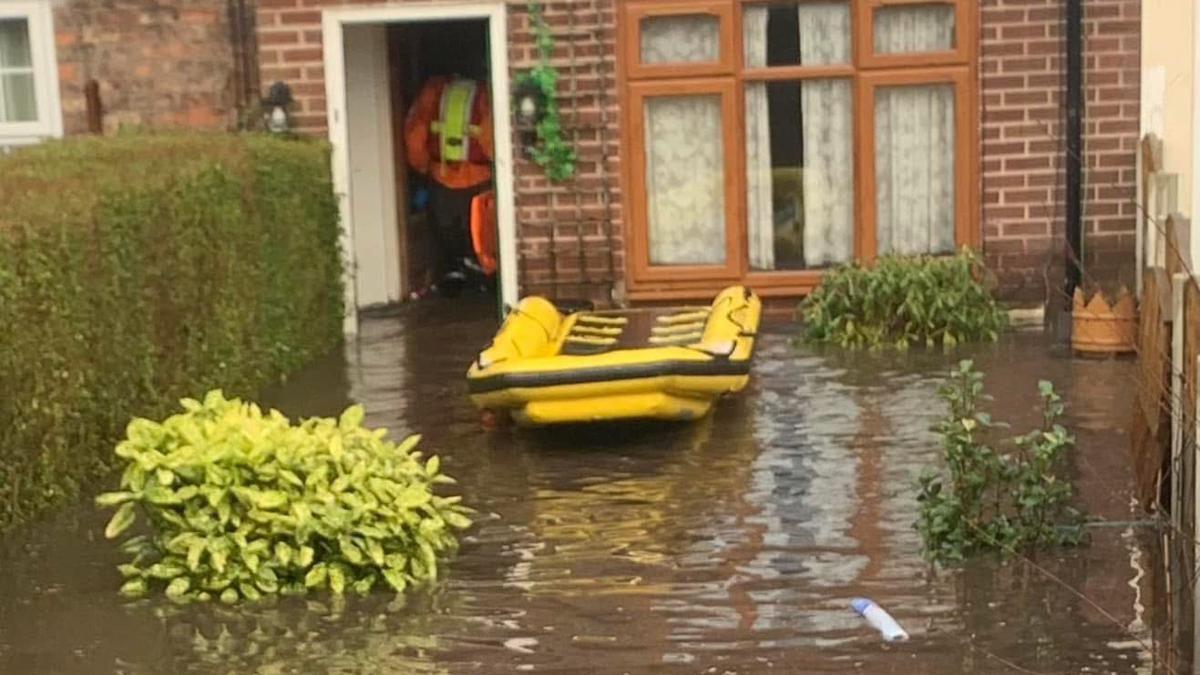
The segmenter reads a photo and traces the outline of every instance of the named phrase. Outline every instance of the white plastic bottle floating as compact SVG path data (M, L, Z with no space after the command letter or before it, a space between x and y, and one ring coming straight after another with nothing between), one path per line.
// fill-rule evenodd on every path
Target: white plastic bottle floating
M906 641L910 638L908 634L889 613L867 598L854 598L851 603L853 610L861 616L874 628L879 631L886 642Z

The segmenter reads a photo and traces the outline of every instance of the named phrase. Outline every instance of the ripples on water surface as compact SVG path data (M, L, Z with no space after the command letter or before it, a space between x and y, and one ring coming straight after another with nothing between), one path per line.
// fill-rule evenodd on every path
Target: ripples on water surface
M489 319L429 317L425 308L366 320L359 341L309 369L266 399L291 415L334 414L352 400L366 405L369 424L388 427L396 436L420 432L480 515L442 587L398 602L381 595L342 603L289 601L231 611L210 606L177 608L159 600L125 606L117 599L116 554L98 535L104 520L86 503L34 526L0 548L0 673L239 673L756 672L967 673L1039 672L1135 673L1153 670L1144 650L1157 559L1150 536L1119 527L1099 529L1089 548L1039 556L1038 563L1102 605L1119 625L1025 564L979 559L960 571L934 573L920 560L912 481L937 450L928 428L941 409L934 391L949 362L941 355L853 355L794 348L783 328L761 339L751 388L696 425L485 431L466 397L462 371L495 327ZM1111 519L1130 518L1125 447L1132 370L1127 363L1075 361L1052 355L1038 336L1015 336L975 354L993 389L996 415L1028 426L1037 416L1030 403L1037 379L1050 378L1065 392L1081 443L1074 469L1080 480L1080 499L1091 514ZM854 596L869 596L891 611L913 635L912 642L887 647L847 607Z

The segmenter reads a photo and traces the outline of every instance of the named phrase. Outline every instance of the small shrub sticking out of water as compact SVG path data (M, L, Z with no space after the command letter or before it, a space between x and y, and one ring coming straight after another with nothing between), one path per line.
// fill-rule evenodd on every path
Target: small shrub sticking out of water
M954 257L882 257L869 267L854 263L841 266L824 277L820 286L801 303L799 310L804 323L804 338L809 342L830 343L849 348L907 347L914 344L953 346L958 343L985 340L994 341L1007 324L1007 317L981 280L985 272L979 259L966 249Z
M983 375L975 370L971 361L964 359L938 393L947 406L947 415L934 428L941 440L945 472L927 469L918 480L920 510L916 527L922 535L926 557L938 563L956 562L979 550L998 550L1008 555L1023 549L1080 543L1082 536L1082 516L1069 505L1073 487L1059 475L1066 454L1074 445L1074 438L1058 421L1064 409L1060 398L1049 381L1039 382L1043 421L1041 427L1012 439L1012 450L1002 454L988 445L987 438L991 430L1002 426L980 409L980 403L991 399L983 393Z
M468 510L457 498L434 495L434 485L454 481L440 473L437 456L421 463L415 435L398 445L384 440L385 431L364 429L362 407L349 407L338 419L310 419L294 426L276 410L264 415L256 405L227 399L214 390L203 401L183 400L184 411L159 424L145 419L133 419L115 453L127 463L119 491L98 496L99 506L117 509L104 532L109 539L122 536L141 515L150 532L125 539L121 549L133 559L119 568L126 580L120 591L134 598L162 588L169 598L234 601L278 593L301 594L313 589L364 593L383 585L400 592L410 585L437 579L440 558L457 548L455 531L469 527Z

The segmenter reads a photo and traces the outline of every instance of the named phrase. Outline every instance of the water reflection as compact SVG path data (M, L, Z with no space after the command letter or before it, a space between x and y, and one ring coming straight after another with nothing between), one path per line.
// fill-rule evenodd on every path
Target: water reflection
M1162 629L1161 564L1156 539L1144 529L1098 529L1090 547L1036 556L1036 563L1063 585L1025 563L983 557L960 571L934 573L920 560L913 481L937 450L928 428L941 410L935 391L949 360L940 354L853 354L796 349L784 332L764 336L750 389L698 423L523 431L507 427L485 430L465 396L464 366L494 328L487 311L444 314L429 305L366 321L360 339L265 397L292 415L334 414L353 400L366 405L369 424L388 427L396 437L418 432L480 513L445 584L402 601L380 595L332 606L292 600L245 608L173 607L154 601L125 606L116 597L115 552L94 536L103 523L85 503L5 543L0 561L0 673L205 672L255 673L564 672L757 672L1006 673L1010 664L1036 672L1151 673L1145 642ZM1106 518L1130 518L1122 426L1128 408L1128 364L1078 362L1056 356L1036 338L1020 336L974 353L995 392L998 414L1024 426L1037 418L1029 393L1043 376L1063 387L1081 440L1076 465L1082 503ZM915 639L901 646L884 645L848 608L850 597L869 595L896 615ZM1099 613L1062 584L1101 603Z

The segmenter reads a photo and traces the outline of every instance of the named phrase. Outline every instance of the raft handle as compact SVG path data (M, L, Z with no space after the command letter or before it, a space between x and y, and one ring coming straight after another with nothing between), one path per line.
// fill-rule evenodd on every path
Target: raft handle
M554 303L561 313L568 315L584 311L594 311L595 307L595 302L588 300L582 300L574 301L569 300L559 303Z

